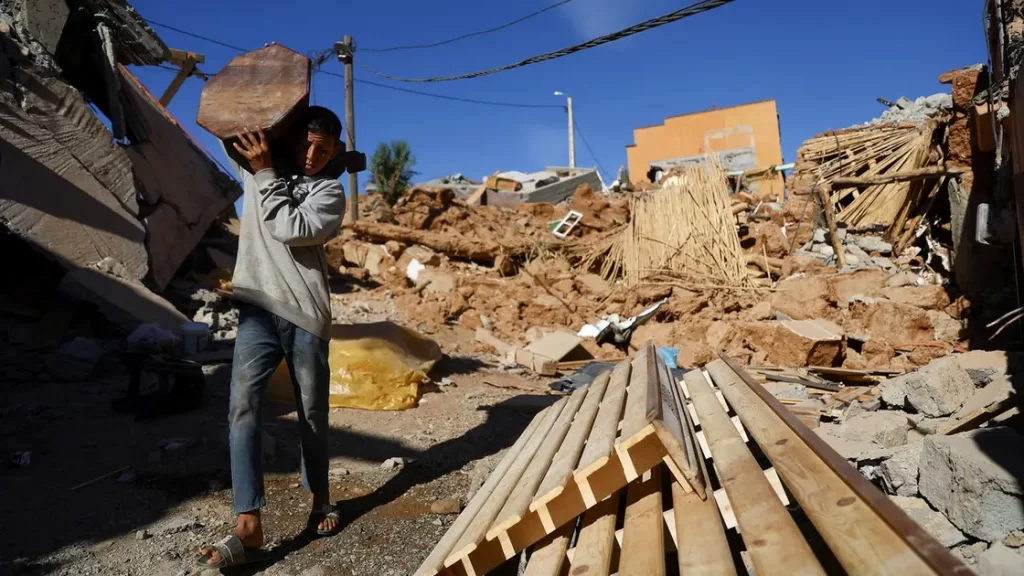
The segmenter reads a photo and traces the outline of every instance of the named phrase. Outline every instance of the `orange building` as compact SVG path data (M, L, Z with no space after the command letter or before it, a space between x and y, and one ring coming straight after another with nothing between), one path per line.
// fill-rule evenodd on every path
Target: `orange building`
M635 184L645 180L651 168L666 169L700 163L708 152L717 154L726 170L752 172L768 169L783 164L779 119L775 99L670 117L663 124L634 129L634 144L627 146L627 155L630 178ZM784 179L781 173L769 172L766 176L748 176L748 186L763 197L781 198L784 190Z

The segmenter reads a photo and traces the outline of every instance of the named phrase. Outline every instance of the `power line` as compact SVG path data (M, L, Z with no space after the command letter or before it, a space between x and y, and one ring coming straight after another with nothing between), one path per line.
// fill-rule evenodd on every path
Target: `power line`
M150 24L176 32L182 34L214 44L241 52L246 52L248 49L216 40L164 24L148 19L145 20Z
M385 48L358 48L358 51L379 53L406 50L430 48L442 46L473 37L487 34L505 29L559 7L573 1L574 0L562 0L558 2L507 23L491 28L474 32L437 42L425 44L411 45L402 45Z
M354 82L395 91L443 100L464 103L512 108L533 109L563 109L563 105L549 104L532 104L492 101L473 99L419 91L358 78L354 78ZM322 70L318 70L313 73L344 79L343 75ZM162 65L155 65L151 67L171 72L181 72L178 68ZM203 73L212 76L216 74Z
M662 16L648 20L619 31L579 44L557 51L535 56L516 63L462 75L427 78L404 78L386 74L375 70L365 65L361 65L368 71L378 76L394 81L410 83L425 83L446 82L476 78L559 58L609 43L714 9L723 5L730 3L735 0L702 0L693 4Z
M578 119L574 119L574 126L575 130L584 144L586 149L597 166L597 169L604 173L606 177L610 177L611 173L607 171L595 154L585 137L579 125Z

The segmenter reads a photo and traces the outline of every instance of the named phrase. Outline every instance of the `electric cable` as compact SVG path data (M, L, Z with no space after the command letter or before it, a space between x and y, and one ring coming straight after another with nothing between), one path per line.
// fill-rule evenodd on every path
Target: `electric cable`
M581 129L578 120L574 118L574 128L594 162L595 162L597 169L604 173L605 176L610 178L613 175L607 171L594 152Z
M214 44L241 52L246 52L248 49L220 41L171 26L154 21L149 19L145 19L149 24L157 26L182 34Z
M702 0L670 13L654 18L615 32L560 50L532 57L519 62L466 74L426 78L406 78L383 73L361 63L361 67L380 77L394 81L408 83L435 83L471 79L489 75L559 58L606 44L714 9L734 1L735 0Z
M411 45L402 45L383 48L358 48L358 51L379 53L406 50L432 48L442 46L473 37L479 36L505 29L559 7L575 0L562 0L542 9L533 12L510 22L491 28L470 33L455 37L445 40L432 43Z

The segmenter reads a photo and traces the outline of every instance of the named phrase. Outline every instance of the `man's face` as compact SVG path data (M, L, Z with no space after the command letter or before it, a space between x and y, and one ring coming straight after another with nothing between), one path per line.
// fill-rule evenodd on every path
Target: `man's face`
M336 138L327 135L308 132L305 141L300 141L297 151L297 165L302 168L303 173L308 176L314 176L324 169L337 152L338 148L338 142Z

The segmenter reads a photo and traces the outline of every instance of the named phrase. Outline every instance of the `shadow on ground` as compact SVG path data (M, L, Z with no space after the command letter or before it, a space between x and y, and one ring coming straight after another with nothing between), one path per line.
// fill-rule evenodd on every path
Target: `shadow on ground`
M29 574L51 573L82 555L54 553L74 544L97 551L121 549L117 543L166 518L172 510L198 497L214 494L231 487L227 442L227 369L208 379L205 405L192 412L149 421L138 421L113 411L109 403L124 392L125 380L123 374L90 384L44 383L0 391L0 453L5 457L17 450L33 450L33 461L29 467L0 469L0 523L5 538L0 539L0 573ZM487 408L487 420L462 435L419 452L396 440L332 428L329 443L331 456L374 462L398 456L413 461L377 490L365 496L342 502L343 526L379 506L389 503L417 485L429 482L510 446L528 424L534 412L500 404ZM269 403L264 427L278 447L276 456L264 463L267 474L295 474L299 473L298 432L290 407ZM283 542L275 556L278 560L310 543L301 536ZM457 360L447 368L454 374L472 370L472 363ZM128 474L117 473L75 491L70 488L128 467ZM168 443L177 447L169 454Z

